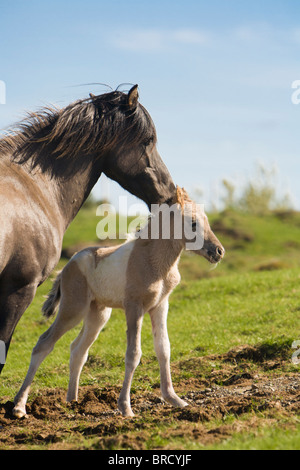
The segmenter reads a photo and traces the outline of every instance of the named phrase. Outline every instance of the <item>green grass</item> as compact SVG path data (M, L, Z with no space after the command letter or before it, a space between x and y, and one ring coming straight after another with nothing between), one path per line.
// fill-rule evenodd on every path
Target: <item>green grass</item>
M219 444L215 444L212 446L207 446L205 450L299 450L300 427L298 418L295 418L291 424L290 418L288 422L285 419L279 420L277 424L269 427L263 426L253 431L249 431L246 433L235 433L230 438Z
M300 273L299 268L271 272L264 272L232 275L220 278L183 283L174 293L171 302L169 320L170 335L174 335L182 345L183 335L188 330L189 341L185 346L187 352L201 346L207 354L224 352L233 345L237 345L241 343L254 344L281 336L293 337L299 330L300 322L298 318ZM179 326L184 324L184 329Z

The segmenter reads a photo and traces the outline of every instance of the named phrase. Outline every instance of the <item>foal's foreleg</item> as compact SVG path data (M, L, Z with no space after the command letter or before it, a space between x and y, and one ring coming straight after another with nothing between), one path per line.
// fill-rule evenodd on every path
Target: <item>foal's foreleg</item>
M122 414L127 417L134 416L131 408L130 397L130 390L134 372L139 363L142 354L141 347L141 332L143 317L143 309L137 305L131 305L126 307L127 333L127 347L125 361L125 377L118 402L118 407Z
M188 405L188 403L178 397L173 388L170 369L170 344L167 329L168 299L167 299L149 312L151 317L153 337L154 339L154 345L160 368L161 386L161 391L163 399L167 402L176 407L184 407Z

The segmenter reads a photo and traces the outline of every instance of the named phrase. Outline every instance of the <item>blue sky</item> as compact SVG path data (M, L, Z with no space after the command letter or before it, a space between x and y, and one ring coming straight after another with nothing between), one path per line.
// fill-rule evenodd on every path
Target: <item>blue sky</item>
M270 168L276 167L278 171L277 179L279 191L290 191L296 208L300 208L299 164L300 160L300 106L292 103L292 82L300 79L300 2L296 0L209 0L175 0L127 1L65 0L40 1L0 0L0 43L1 47L0 78L6 85L6 104L0 104L0 129L22 118L26 110L34 110L48 103L64 106L76 99L87 96L89 92L100 93L107 91L103 86L73 87L75 85L92 82L106 83L114 88L124 82L139 83L140 99L153 117L158 133L158 148L176 183L192 192L197 188L204 190L203 202L208 205L213 201L217 205L222 203L221 181L225 177L238 186L255 174L256 161ZM95 190L97 198L108 194L113 201L121 192L118 187L101 178Z

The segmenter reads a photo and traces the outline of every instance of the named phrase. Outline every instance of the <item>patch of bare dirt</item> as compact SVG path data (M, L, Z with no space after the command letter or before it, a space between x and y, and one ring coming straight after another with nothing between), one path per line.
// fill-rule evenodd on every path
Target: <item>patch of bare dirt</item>
M65 404L65 390L57 389L45 389L27 405L27 418L19 420L12 418L13 403L3 397L0 402L0 449L21 449L34 448L61 449L83 449L87 440L91 442L90 447L94 449L125 449L142 450L151 447L151 440L154 439L153 449L160 447L155 442L158 432L161 439L170 442L178 437L205 446L230 438L234 433L251 431L266 426L273 426L282 418L296 417L300 412L300 379L296 373L284 372L283 359L262 361L263 367L254 370L247 361L250 357L260 360L260 353L253 348L247 346L235 349L222 356L210 356L194 359L193 370L200 370L205 361L211 364L213 360L222 358L222 367L215 371L213 367L206 370L205 376L195 375L189 379L175 381L175 390L191 405L183 409L174 409L160 399L157 384L153 385L153 392L137 392L132 394L132 406L136 416L132 418L123 418L117 410L117 400L120 390L117 386L101 388L94 386L81 387L79 401ZM172 448L172 444L166 444L163 449ZM175 367L174 373L176 377L176 367L183 367L182 363ZM225 418L229 416L234 417L229 421ZM266 371L268 363L270 368Z

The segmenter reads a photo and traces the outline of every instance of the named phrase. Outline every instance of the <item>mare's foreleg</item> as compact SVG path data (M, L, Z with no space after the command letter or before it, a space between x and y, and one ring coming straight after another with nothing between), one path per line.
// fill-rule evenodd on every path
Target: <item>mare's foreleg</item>
M25 311L31 303L35 295L37 286L35 283L21 283L23 284L16 283L11 279L1 279L0 284L0 343L1 347L0 364L0 374L6 361L7 354L13 333L17 324Z
M161 388L162 397L167 402L176 407L184 407L188 405L188 403L178 397L173 388L170 369L170 345L167 328L168 301L167 299L149 312L152 324L152 330L154 341L154 345L160 368Z
M134 416L131 408L130 397L130 390L134 372L140 361L142 353L141 346L141 332L143 317L143 310L139 305L133 304L126 306L127 336L127 347L125 361L125 377L118 401L118 407L124 417Z

